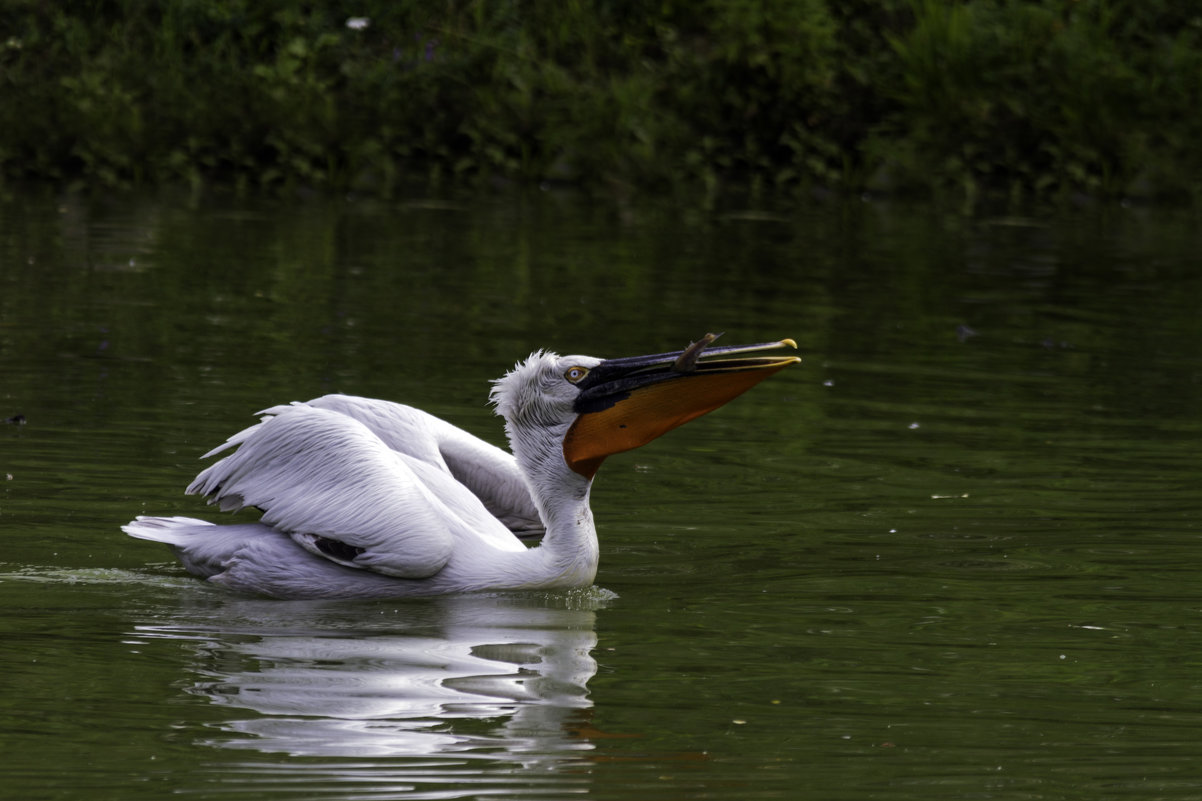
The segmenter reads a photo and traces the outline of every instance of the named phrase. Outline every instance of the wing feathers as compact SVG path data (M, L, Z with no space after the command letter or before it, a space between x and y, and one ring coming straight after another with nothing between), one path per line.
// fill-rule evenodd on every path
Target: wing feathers
M393 450L412 456L448 472L480 499L487 509L513 532L523 537L541 536L545 531L528 487L512 454L480 439L439 418L414 408L387 401L335 394L308 401L308 405L342 413L361 422ZM276 407L265 412L271 414L284 407Z
M298 404L265 410L271 416L231 438L218 451L237 446L237 450L203 471L188 488L188 493L205 495L222 507L254 506L263 510L262 522L296 536L297 542L327 559L331 555L316 548L312 535L336 540L363 551L349 561L334 560L404 578L424 578L436 574L448 561L453 547L452 527L459 522L424 484L403 455L394 452L360 422L333 411Z

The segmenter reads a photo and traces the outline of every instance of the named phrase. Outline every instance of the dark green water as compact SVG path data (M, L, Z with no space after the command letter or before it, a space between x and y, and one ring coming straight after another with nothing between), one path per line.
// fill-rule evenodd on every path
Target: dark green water
M830 205L781 216L750 212L691 219L657 208L615 210L547 196L462 203L262 205L36 199L0 207L0 419L23 414L25 424L0 424L0 796L27 799L251 798L310 799L1194 799L1202 797L1202 275L1197 222L1168 212L1121 209L1038 219L966 219L903 206ZM603 466L593 496L603 546L598 590L562 595L472 596L416 602L276 602L230 596L186 578L159 546L126 539L117 528L137 513L216 515L182 491L206 452L268 405L339 391L411 402L498 443L502 428L485 404L489 381L536 347L614 357L679 348L707 331L726 331L729 343L795 337L805 360L718 412Z

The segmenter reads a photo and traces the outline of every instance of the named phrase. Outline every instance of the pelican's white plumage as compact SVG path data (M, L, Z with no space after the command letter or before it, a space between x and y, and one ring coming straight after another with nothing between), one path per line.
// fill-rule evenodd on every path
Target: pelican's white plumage
M228 511L254 506L263 512L259 522L219 526L191 518L139 517L123 529L132 536L170 544L188 570L230 589L278 597L398 597L480 590L564 588L589 585L596 576L599 549L589 501L592 476L603 455L632 447L717 406L796 358L703 362L709 380L735 374L740 387L698 400L687 392L676 394L678 409L631 444L627 418L611 420L617 408L645 385L659 394L668 381L697 374L695 347L687 360L678 353L610 361L538 351L494 383L491 398L505 422L512 455L422 411L390 402L338 395L266 409L260 422L240 432L206 456L233 450L199 474L187 489ZM545 532L541 544L529 549L517 536ZM736 353L793 343L788 341L720 350ZM583 435L573 428L587 416L591 421ZM622 433L606 444L609 428Z

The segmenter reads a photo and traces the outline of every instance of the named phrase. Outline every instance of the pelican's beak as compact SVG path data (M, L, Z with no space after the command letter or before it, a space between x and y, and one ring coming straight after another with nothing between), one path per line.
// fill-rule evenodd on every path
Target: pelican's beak
M606 456L641 446L670 430L719 407L786 366L801 361L793 355L745 355L796 346L792 339L745 346L708 347L719 335L709 334L683 351L607 360L594 367L577 385L581 391L574 405L578 416L563 440L564 457L571 470L591 479Z

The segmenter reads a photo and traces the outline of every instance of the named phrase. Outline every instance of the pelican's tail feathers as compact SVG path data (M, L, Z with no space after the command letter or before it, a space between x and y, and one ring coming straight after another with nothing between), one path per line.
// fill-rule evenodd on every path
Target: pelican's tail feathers
M237 547L236 541L230 542L228 537L217 536L222 530L234 527L219 526L206 521L185 517L158 517L140 516L121 528L124 532L133 537L167 544L188 571L203 578L208 578L222 572Z
M136 538L160 542L176 546L185 544L195 532L196 527L212 528L214 524L207 521L185 517L161 517L139 516L121 528L125 533Z

